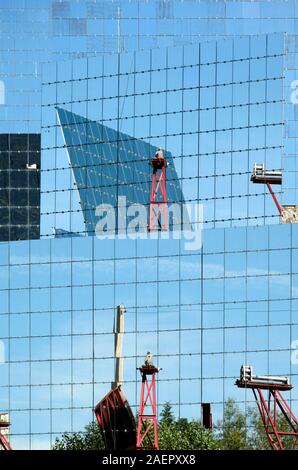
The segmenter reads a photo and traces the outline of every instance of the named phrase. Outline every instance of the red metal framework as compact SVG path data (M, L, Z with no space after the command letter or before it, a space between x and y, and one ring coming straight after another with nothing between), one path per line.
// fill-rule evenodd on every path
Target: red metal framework
M272 188L270 183L267 181L266 180L266 184L270 192L276 206L280 214L281 216L282 214L282 208L277 199Z
M0 450L12 450L12 448L9 442L4 433L9 428L10 424L8 421L7 416L9 415L5 414L0 414Z
M140 403L138 419L137 440L137 449L152 449L157 450L159 449L158 440L157 405L156 404L156 385L155 374L159 372L159 369L153 366L143 366L139 369L142 377ZM153 437L152 434L152 428L153 430Z
M94 410L98 423L102 431L103 439L107 450L135 450L136 446L136 432L135 419L128 402L120 386L118 386L107 394L97 405Z
M294 438L290 446L294 449L298 444L298 421L287 402L280 392L292 390L293 386L289 382L287 377L261 376L254 376L253 371L251 366L242 366L240 370L240 378L235 384L240 388L247 388L252 389L267 437L270 446L272 450L284 450L286 442L288 443L289 438ZM281 424L280 417L283 417L286 425L286 429L281 429ZM264 396L263 391L267 391L268 395L266 399Z
M268 400L265 399L261 388L257 387L252 389L253 391L264 427L270 446L273 450L284 450L284 438L290 435L293 439L293 449L298 445L298 421L292 412L287 402L277 388L270 387L268 390ZM278 411L280 411L284 417L289 427L289 431L283 431L278 428Z
M251 182L259 184L266 184L269 191L278 210L280 215L282 215L282 208L278 201L272 188L272 185L282 185L282 175L281 171L276 170L270 171L265 170L265 164L259 164L255 163L254 165L253 172L251 176Z
M153 169L152 177L150 201L149 218L148 231L153 231L157 230L162 231L168 231L168 212L166 188L166 169L168 165L167 161L164 157L163 152L159 149L156 154L155 157L150 160L150 164Z
M11 446L9 442L4 435L0 434L0 451L2 447L2 450L12 450Z

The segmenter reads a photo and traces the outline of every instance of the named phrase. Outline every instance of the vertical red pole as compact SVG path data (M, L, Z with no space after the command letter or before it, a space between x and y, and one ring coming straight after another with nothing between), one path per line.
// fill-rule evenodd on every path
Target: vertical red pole
M161 151L159 150L154 158L150 162L153 169L152 178L150 200L148 231L161 230L168 231L168 209L167 205L166 182L166 168L168 164Z
M153 407L154 422L153 427L154 425L154 448L157 449L159 448L158 441L158 429L157 416L156 397L156 389L155 378L155 374L153 374L152 377L152 386L153 400L152 409Z
M276 392L278 391L274 390L274 425L276 429L277 423L277 414L276 399Z
M137 435L137 444L136 446L138 450L145 449L151 449L158 450L158 429L157 414L156 391L156 385L155 374L160 371L155 367L143 367L139 368L142 377L140 399ZM153 440L152 437L152 429L153 431Z

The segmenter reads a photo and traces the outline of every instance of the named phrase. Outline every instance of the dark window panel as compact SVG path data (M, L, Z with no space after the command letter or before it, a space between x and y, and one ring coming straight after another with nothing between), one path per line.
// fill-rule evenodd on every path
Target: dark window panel
M9 185L9 172L4 170L2 171L0 171L0 188L3 189L8 187Z
M21 188L28 187L28 171L11 171L10 174L10 187L13 188Z
M9 138L8 134L0 134L0 148L1 152L3 150L8 150L9 146Z
M28 226L21 227L15 226L10 226L10 240L24 240L28 239L28 232L29 234Z
M31 208L33 207L29 208L29 223L32 225L36 225L40 224L40 209L38 208Z
M8 169L9 167L9 152L0 150L0 170L4 169Z
M29 151L28 156L28 162L30 165L35 164L37 164L38 168L40 168L40 151Z
M40 188L40 175L38 171L34 170L29 170L29 187L32 188Z
M40 134L29 134L29 151L40 151Z
M28 209L25 207L21 207L23 208L10 208L10 222L12 225L17 224L27 224L28 222Z
M24 151L20 152L10 152L10 168L13 169L26 169L26 167L28 160L28 153Z
M0 241L11 240L24 240L30 238L40 238L40 172L33 169L29 170L27 164L31 165L36 164L39 171L40 167L40 134L0 134L0 224L8 224L0 232ZM32 230L27 223L33 224ZM29 206L33 206L29 213Z
M9 209L7 208L2 208L1 206L0 211L0 225L4 225L9 223Z
M39 189L31 189L31 187L30 186L29 197L29 206L39 206L40 204L40 193Z
M10 191L10 206L28 206L29 198L29 192L28 190L24 190L16 189Z
M40 237L40 226L38 225L34 226L30 225L29 228L29 238L32 239L39 239Z
M7 226L0 226L0 240L3 241L8 241L9 239L9 227Z
M13 151L23 151L28 149L28 134L10 134L10 150Z
M0 206L8 206L9 204L9 193L7 189L1 189L0 192Z

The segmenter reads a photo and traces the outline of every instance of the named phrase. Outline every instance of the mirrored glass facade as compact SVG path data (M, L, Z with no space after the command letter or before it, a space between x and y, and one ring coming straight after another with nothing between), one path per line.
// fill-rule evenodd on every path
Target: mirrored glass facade
M20 133L40 132L41 76L41 64L45 62L92 56L96 53L122 52L185 44L216 37L220 37L278 32L296 33L298 13L296 0L276 0L272 2L265 0L247 2L227 0L116 0L1 0L0 17L1 22L0 41L1 64L0 71L0 128L3 133L22 132Z
M67 154L83 153L82 143L91 155L85 153L87 164L92 164L93 143L97 140L109 148L111 143L119 147L124 134L143 145L133 160L129 148L123 148L120 165L115 167L106 161L102 168L94 168L99 176L102 172L118 181L118 195L126 195L132 188L139 189L139 174L133 174L136 160L149 160L148 146L161 147L171 154L175 171L178 177L184 199L188 202L201 202L204 206L204 228L278 223L279 215L269 192L263 185L251 185L250 176L254 162L264 162L269 169L281 169L284 132L284 108L283 87L285 46L283 34L274 34L216 41L134 53L102 56L62 63L45 64L44 75L42 118L43 175L42 180L42 219L41 236L48 236L53 226L73 232L82 232L79 217L78 199ZM65 123L57 118L56 106L64 121L72 113L83 118L76 117L73 125L69 124L66 140L61 133L61 123L65 133ZM152 173L142 165L142 180L148 187ZM86 120L100 122L90 132L86 132ZM102 135L101 126L106 126L114 136ZM136 192L130 199L134 202L144 202ZM131 178L123 180L118 174L122 171ZM169 201L174 197L181 200L177 192L169 195ZM101 181L102 191L107 189L107 182ZM143 190L149 204L148 190ZM277 187L276 194L280 197L281 188ZM93 186L89 180L86 185ZM172 178L169 173L169 185Z
M237 389L234 384L242 364L251 364L257 374L287 375L294 388L289 394L293 411L298 414L298 366L293 359L294 344L298 340L297 225L283 224L267 187L250 182L253 163L264 163L268 170L282 170L282 185L273 188L281 204L297 204L296 124L297 92L297 1L269 1L121 0L113 2L108 0L2 0L0 7L0 153L1 232L10 234L0 242L0 410L10 414L10 439L14 449L49 448L62 433L82 430L94 417L92 408L109 390L114 377L114 315L117 304L126 305L124 345L124 391L135 413L139 397L139 376L136 371L149 349L162 370L158 377L158 411L169 400L176 416L199 419L201 402L211 403L214 422L222 418L226 399L233 398L244 412L254 402L251 392ZM117 207L118 196L126 196L129 204L143 203L148 211L152 170L147 163L157 148L163 148L170 165L167 169L168 201L202 205L203 245L187 245L183 239L162 239L161 233L150 239L98 239L94 234L97 205L104 202ZM29 214L23 227L18 217ZM26 166L37 163L37 171ZM19 145L10 147L15 138Z
M297 200L297 164L296 160L297 148L297 109L298 99L297 88L298 84L297 79L297 69L298 61L297 56L298 44L296 35L288 35L286 38L286 47L287 53L285 59L284 86L285 108L285 116L286 120L284 146L283 150L284 154L283 163L283 172L284 172L282 201L285 204L295 205Z
M116 208L119 204L119 198L125 198L125 205L139 204L143 205L147 214L143 224L139 229L143 231L147 231L151 187L150 176L152 168L149 164L150 160L154 157L158 149L148 144L144 140L138 139L60 108L57 108L58 120L61 127L76 188L69 191L78 190L85 226L83 232L95 236L96 223L98 219L96 215L96 208L100 205L109 205ZM167 204L178 203L181 207L185 203L171 153L165 150L164 155L167 161ZM60 207L60 211L66 214L63 226L71 229L72 225L71 221L72 217L68 207L69 200L65 198L65 208ZM114 232L119 233L119 220ZM120 199L120 205L124 203L124 199ZM169 229L173 229L173 223Z
M184 250L180 241L159 240L99 240L95 237L78 237L4 243L0 245L1 276L0 307L1 339L4 343L6 354L5 363L1 365L0 408L10 410L12 425L12 444L16 447L48 447L61 432L79 430L92 419L92 408L108 391L114 375L114 306L123 302L126 307L124 346L124 378L123 389L135 412L139 394L139 376L136 370L148 350L154 351L156 361L163 369L158 376L158 402L160 406L170 400L176 416L200 418L200 402L211 402L215 421L221 417L225 400L232 396L243 410L254 400L250 391L240 391L233 385L242 363L252 364L259 373L288 375L295 387L291 393L293 411L298 409L298 383L297 366L291 364L291 343L298 335L297 310L298 306L297 273L298 239L297 225L273 225L269 226L206 230L202 250Z

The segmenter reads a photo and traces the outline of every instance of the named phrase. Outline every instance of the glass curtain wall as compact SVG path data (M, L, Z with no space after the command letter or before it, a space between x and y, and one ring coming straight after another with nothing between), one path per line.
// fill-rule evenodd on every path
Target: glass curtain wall
M234 386L241 364L251 364L257 374L273 374L288 375L294 388L289 394L293 409L297 414L298 398L298 369L291 361L291 344L298 336L297 310L298 302L297 278L298 238L296 225L272 225L260 227L248 227L206 230L203 246L198 250L186 251L180 240L99 240L95 237L78 237L4 243L0 245L1 278L0 303L0 338L5 347L5 362L1 364L0 385L0 409L9 411L11 419L11 441L15 448L49 447L62 432L81 430L93 417L92 408L109 390L114 374L114 314L116 305L122 303L126 305L124 344L124 390L132 407L136 412L139 396L140 377L135 368L141 364L148 350L153 352L156 363L163 368L158 377L158 396L159 412L166 401L171 401L176 417L200 418L200 402L211 402L215 422L221 418L225 401L232 396L243 410L254 403L251 390L243 391Z
M204 207L204 227L208 228L262 224L279 222L279 214L266 186L251 184L250 177L254 163L264 163L268 169L281 169L284 128L283 97L284 55L284 35L278 34L214 41L184 46L125 54L96 57L45 65L43 72L42 143L43 148L41 202L42 236L49 236L52 227L62 228L68 231L82 233L86 231L80 217L79 197L68 159L65 140L57 114L56 107L65 115L72 113L82 117L80 124L78 117L72 125L68 120L68 134L80 134L82 139L86 133L86 119L95 122L88 144L100 141L103 146L118 145L124 133L143 145L136 160L149 159L146 150L149 145L163 148L172 155L173 164L185 201L202 203ZM127 151L121 162L121 169L127 174L133 174L134 162ZM119 186L118 195L127 193L119 172L107 166L105 172L114 171L115 185ZM82 153L82 140L73 140L68 151ZM142 177L149 184L152 173L149 166ZM101 125L111 129L107 135L101 136ZM125 182L130 187L137 183L136 176ZM276 194L280 197L281 187L277 187ZM86 154L86 163L91 162L91 157ZM134 194L135 202L139 202L139 196Z

